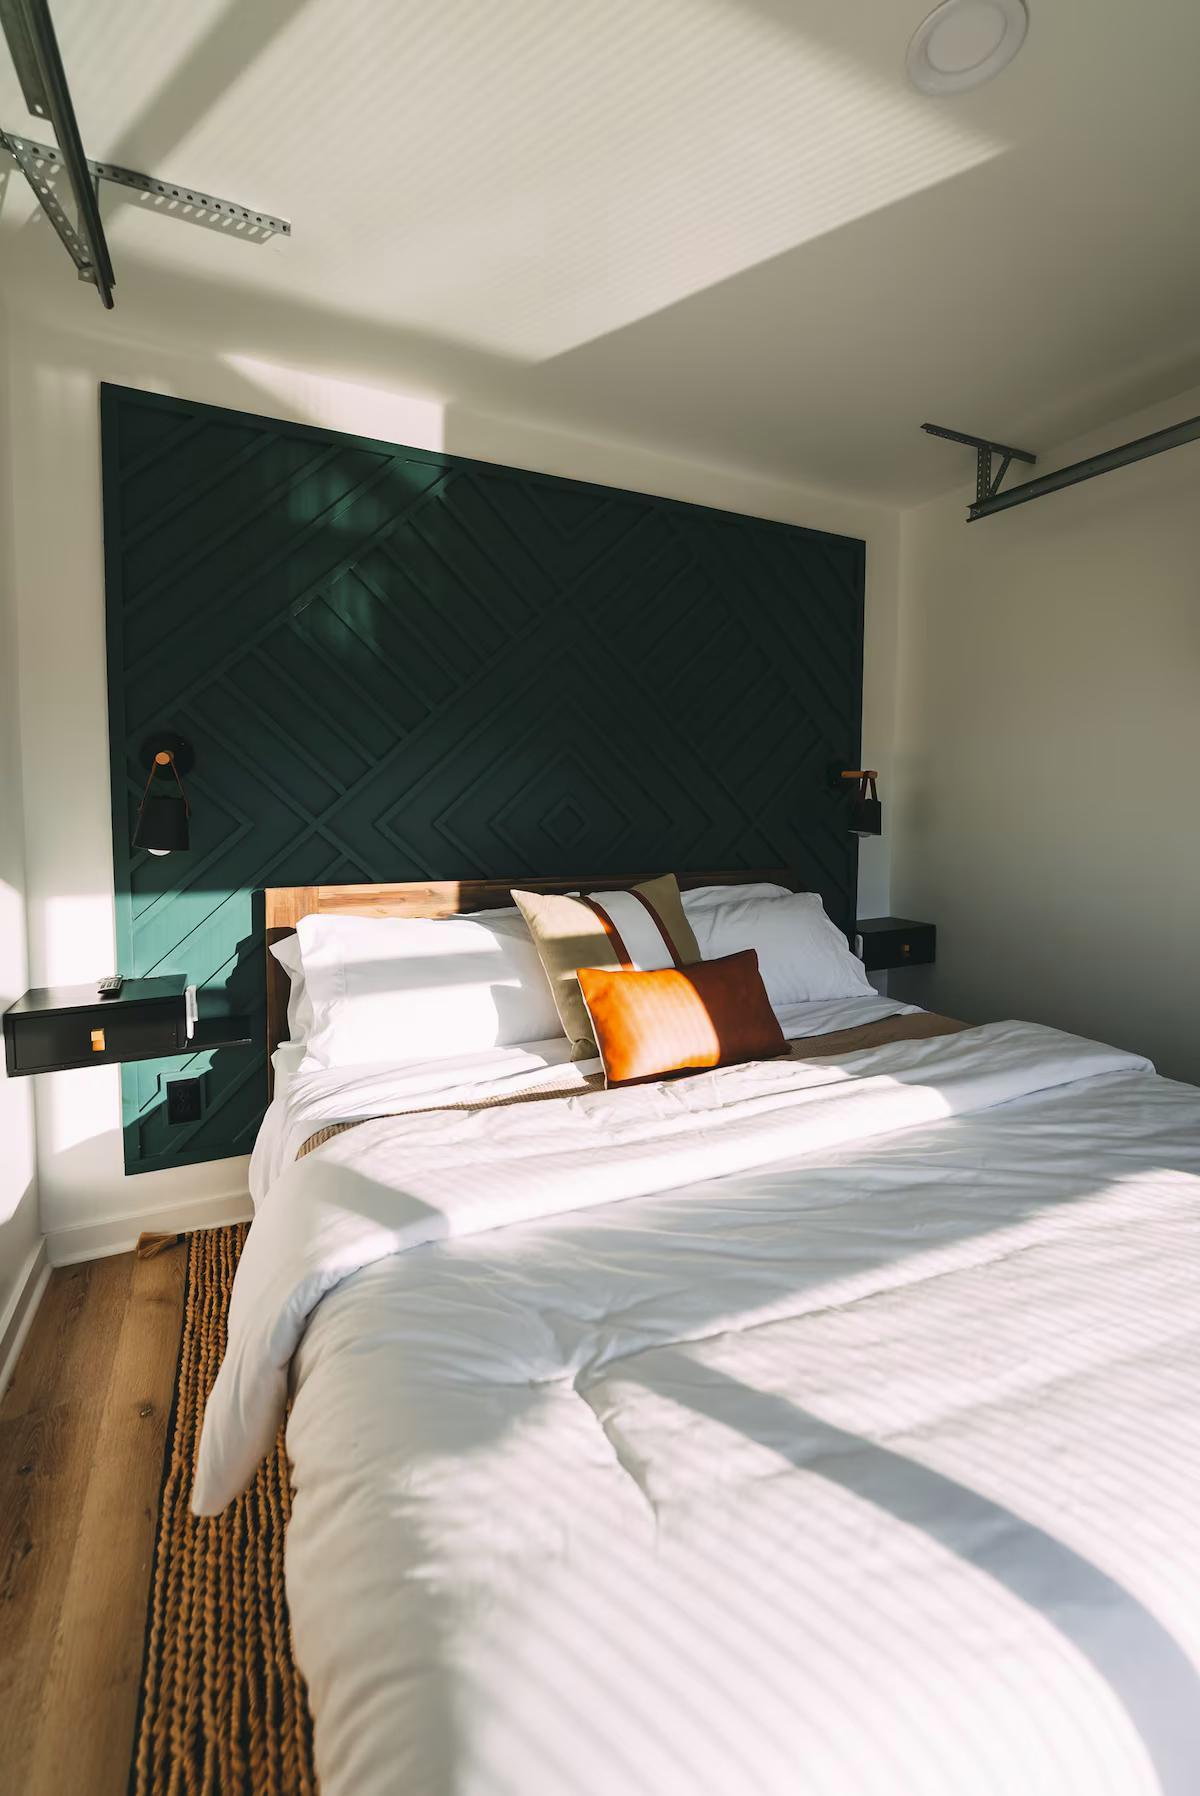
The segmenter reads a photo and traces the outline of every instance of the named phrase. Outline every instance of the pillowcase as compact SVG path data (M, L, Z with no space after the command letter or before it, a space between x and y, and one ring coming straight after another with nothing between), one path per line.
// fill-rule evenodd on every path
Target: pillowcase
M301 946L298 934L292 933L271 946L270 951L287 974L289 982L287 1009L288 1038L293 1042L304 1042L312 1029L312 1005L306 989Z
M708 909L749 898L787 897L792 895L791 888L771 882L750 882L742 884L720 884L694 888L681 895L685 913L690 919L697 910Z
M512 896L524 917L548 979L563 1030L572 1043L572 1061L594 1057L597 1051L576 974L581 966L651 970L694 963L702 957L696 938L685 916L675 875L666 875L627 889L573 897L513 890Z
M753 950L698 963L686 968L670 968L644 972L580 967L577 975L609 1086L638 1083L677 1073L776 1056L786 1052L786 1042L767 995Z
M561 1026L541 962L518 911L509 909L447 919L373 918L310 916L301 919L297 932L312 1023L307 1037L307 1064L329 1067L373 1062L440 1058L562 1036Z
M757 951L760 972L772 1005L777 1008L806 1001L877 994L868 981L862 964L851 952L846 939L827 916L818 893L793 893L764 897L738 896L745 888L730 887L728 902L692 904L690 893L684 895L683 904L704 960L722 958L751 947Z

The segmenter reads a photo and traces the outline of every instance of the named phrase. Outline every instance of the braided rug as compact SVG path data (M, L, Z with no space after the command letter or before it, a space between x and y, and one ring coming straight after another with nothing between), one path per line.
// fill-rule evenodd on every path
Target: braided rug
M189 1237L184 1319L157 1532L139 1717L130 1782L131 1796L316 1796L311 1723L304 1683L293 1661L282 1554L291 1501L282 1430L249 1490L218 1517L195 1517L188 1507L203 1408L224 1352L229 1296L248 1225L200 1231Z

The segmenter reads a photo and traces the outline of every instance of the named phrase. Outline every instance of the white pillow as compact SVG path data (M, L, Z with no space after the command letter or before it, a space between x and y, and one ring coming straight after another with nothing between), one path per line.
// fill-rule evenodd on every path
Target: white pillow
M312 1029L312 1006L306 990L301 947L298 935L292 933L270 947L270 952L283 968L289 979L287 1014L288 1037L292 1042L303 1043Z
M542 964L518 910L509 909L450 919L367 918L316 916L302 918L297 930L312 1021L306 1040L308 1064L331 1066L414 1059L432 1059L562 1036L562 1028Z
M773 1008L814 1000L875 994L861 963L851 952L845 937L828 918L819 894L791 893L776 888L770 896L746 896L746 891L759 892L761 887L707 888L683 895L683 907L704 959L720 958L748 948L757 950L760 972ZM729 897L716 903L707 894L723 889Z
M718 906L748 898L787 897L792 895L791 888L768 882L755 882L744 884L719 884L695 888L682 894L685 912L690 917L693 910Z

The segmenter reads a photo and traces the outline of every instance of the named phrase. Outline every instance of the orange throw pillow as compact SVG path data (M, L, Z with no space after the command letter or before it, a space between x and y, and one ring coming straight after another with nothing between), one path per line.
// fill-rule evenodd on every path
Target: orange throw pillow
M609 1086L642 1082L677 1073L776 1056L786 1052L786 1043L760 975L756 950L748 949L726 957L682 967L643 971L580 968L577 975Z

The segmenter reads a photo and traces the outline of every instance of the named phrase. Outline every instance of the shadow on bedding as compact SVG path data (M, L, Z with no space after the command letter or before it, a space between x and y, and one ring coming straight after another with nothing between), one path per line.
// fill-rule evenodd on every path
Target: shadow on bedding
M797 1468L832 1483L923 1533L991 1578L1049 1622L1103 1677L1134 1725L1159 1778L1163 1796L1194 1796L1200 1776L1200 1674L1168 1630L1124 1587L1078 1552L1002 1505L930 1467L826 1421L774 1393L753 1390L714 1367L662 1348L623 1365L623 1373L649 1390L737 1432Z
M776 1167L714 1185L582 1210L456 1241L397 1261L416 1288L445 1272L450 1281L432 1310L411 1312L398 1286L386 1324L392 1349L425 1351L444 1348L432 1389L444 1402L438 1433L442 1452L461 1414L462 1453L477 1456L507 1432L533 1438L522 1426L573 1369L577 1395L588 1378L613 1372L720 1426L930 1538L1039 1616L1102 1678L1136 1731L1165 1796L1192 1796L1200 1763L1200 1677L1176 1640L1135 1595L1073 1547L968 1485L691 1357L683 1341L700 1345L782 1298L818 1305L841 1280L868 1277L871 1293L936 1276L929 1253L972 1238L980 1243L979 1265L1021 1249L1021 1228L1048 1210L1075 1221L1091 1199L1137 1175L1178 1171L1196 1176L1195 1112L1190 1108L1168 1129L1161 1115L1103 1117L1088 1101L1065 1136L1061 1095L1051 1092L1023 1103L807 1158L800 1192L795 1171ZM358 1178L340 1186L339 1201L374 1223L392 1220L396 1198ZM564 1469L562 1528L550 1514L547 1552L576 1525L576 1488ZM511 1500L520 1525L548 1501L544 1466L534 1487ZM405 1594L430 1605L427 1639L438 1639L429 1582L410 1579ZM506 1503L503 1489L492 1489L482 1518L486 1543ZM345 1353L358 1351L358 1316L340 1299ZM328 1386L316 1376L297 1401L328 1407ZM847 1583L845 1601L861 1604L864 1628L872 1622L870 1598ZM656 1345L657 1317L668 1302L673 1337ZM1152 1218L1134 1206L1122 1219L1139 1236ZM788 1259L779 1252L784 1224L803 1248ZM1010 1148L1017 1133L1024 1142L1019 1166ZM481 1378L489 1400L469 1401ZM969 1653L966 1629L952 1649ZM1044 1153L1030 1149L1040 1128Z

